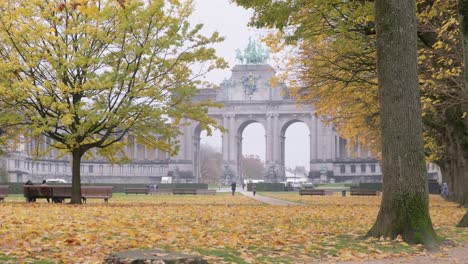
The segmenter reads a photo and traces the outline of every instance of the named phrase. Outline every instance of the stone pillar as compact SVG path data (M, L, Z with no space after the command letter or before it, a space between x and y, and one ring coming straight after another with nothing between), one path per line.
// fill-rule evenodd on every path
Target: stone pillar
M222 134L222 153L223 161L228 162L229 160L229 135L230 131L227 131ZM223 115L223 127L228 130L229 130L229 124L228 115Z
M312 115L312 126L310 129L310 156L311 160L317 160L318 158L318 145L317 147L318 141L318 121L316 116L314 115Z
M279 114L273 114L273 134L274 142L273 151L273 159L276 163L281 164L282 164L281 159L280 148L281 150L281 141L279 140L282 135L281 134L281 129L279 126Z
M337 135L335 135L335 161L338 157L339 159L341 155L340 152L340 146L339 141L340 143L339 136Z
M274 155L273 157L275 139L273 133L272 114L266 114L266 120L265 139L266 147L265 158L266 164L270 164L274 163Z
M200 136L195 135L191 138L193 138L193 151L194 149L193 156L193 167L194 181L199 184L201 176L200 161Z
M136 160L137 158L137 141L135 136L132 136L132 140L133 144L132 149L132 154L133 156L132 155L133 160Z
M237 133L235 121L235 116L236 115L232 114L228 116L230 117L229 124L229 161L233 163L236 161L237 157L237 147L236 149L237 143Z

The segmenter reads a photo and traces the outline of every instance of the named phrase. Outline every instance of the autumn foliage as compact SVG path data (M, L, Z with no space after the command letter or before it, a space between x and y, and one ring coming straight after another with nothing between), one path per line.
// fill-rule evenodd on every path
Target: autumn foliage
M14 263L19 262L45 260L55 263L101 263L106 254L126 249L157 248L172 251L201 254L211 263L270 263L274 260L292 263L309 263L313 261L329 261L383 258L413 254L426 254L420 246L412 247L400 240L360 239L371 226L378 212L380 197L341 197L337 196L311 197L302 197L294 193L270 193L266 195L303 203L305 206L268 206L240 195L234 196L219 194L215 196L114 196L108 205L99 200L89 201L87 205L47 204L44 200L34 204L25 204L22 197L7 197L6 202L0 204L0 259L4 258ZM437 197L431 197L431 216L438 234L458 242L467 241L468 231L454 226L463 214L464 210Z

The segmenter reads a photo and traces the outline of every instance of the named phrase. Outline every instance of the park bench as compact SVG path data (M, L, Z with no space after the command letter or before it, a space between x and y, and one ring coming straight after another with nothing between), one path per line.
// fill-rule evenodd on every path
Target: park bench
M350 190L350 195L353 196L377 196L378 194L379 193L375 190L360 190L356 189L354 190Z
M299 194L302 195L324 195L326 194L325 190L313 189L301 189L300 191L299 189Z
M53 201L51 202L61 203L66 199L70 199L72 194L72 186L68 185L49 185L51 186L43 185L24 185L24 195L27 199L27 201L33 202L37 199L44 198ZM82 186L81 189L81 194L83 202L86 202L86 199L91 198L95 198L104 199L105 202L108 202L108 199L112 197L112 186Z
M9 190L9 186L7 185L0 185L0 201L4 201L4 199L8 194Z
M166 194L168 195L173 193L173 190L171 189L150 189L149 192L149 194L154 195L159 195Z
M81 188L81 193L83 202L86 203L87 198L88 199L103 199L107 203L110 198L112 197L112 193L113 187L111 186L85 186Z
M197 189L187 188L174 188L172 193L175 195L177 194L180 195L190 194L195 195L197 194Z
M149 189L147 188L124 188L125 195L126 194L147 194L145 195L149 194Z
M199 195L216 195L216 190L210 189L197 189L196 192Z

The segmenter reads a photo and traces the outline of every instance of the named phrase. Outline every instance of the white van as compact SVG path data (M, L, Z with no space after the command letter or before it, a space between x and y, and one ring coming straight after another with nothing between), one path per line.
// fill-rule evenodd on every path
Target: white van
M63 179L46 179L46 183L67 183L67 181Z

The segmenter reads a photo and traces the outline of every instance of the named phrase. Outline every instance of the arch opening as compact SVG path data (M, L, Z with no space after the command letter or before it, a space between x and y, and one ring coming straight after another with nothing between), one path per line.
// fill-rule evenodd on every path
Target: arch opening
M238 133L238 170L241 180L263 180L266 172L265 166L266 150L266 132L264 127L260 122L251 120L240 126Z
M193 170L197 182L211 184L219 184L223 177L223 171L222 167L223 161L221 147L222 149L222 132L211 127L212 132L209 136L206 130L202 131L200 125L198 125L195 130L194 135L194 166Z
M305 182L310 180L309 176L311 155L310 129L302 120L291 120L284 125L281 132L281 164L285 171L286 181L291 182Z

